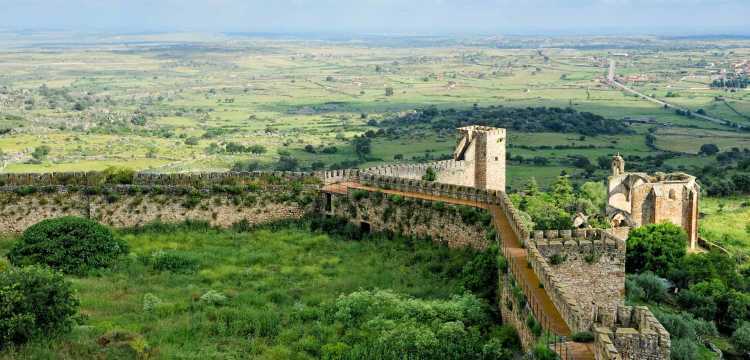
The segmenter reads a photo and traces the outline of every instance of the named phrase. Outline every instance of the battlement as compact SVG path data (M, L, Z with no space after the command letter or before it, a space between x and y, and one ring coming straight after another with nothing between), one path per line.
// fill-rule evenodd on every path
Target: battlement
M558 310L570 328L576 331L589 331L595 324L600 315L610 316L622 302L625 282L625 241L602 229L582 229L574 231L563 230L535 231L528 247L528 260Z
M476 125L471 125L469 126L461 127L457 129L461 134L471 134L475 133L482 132L497 136L501 136L505 137L506 133L506 129L502 128L498 128L486 126Z
M654 360L670 358L671 341L670 335L664 327L655 317L647 307L643 306L632 307L628 306L619 306L612 326L600 326L595 329L595 351L597 359L606 360L618 360L637 359Z
M462 184L462 179L467 167L466 162L462 161L448 160L440 161L421 164L402 164L388 165L377 167L373 167L362 170L362 172L374 175L382 175L421 180L429 168L433 170L437 173L437 182L460 185Z

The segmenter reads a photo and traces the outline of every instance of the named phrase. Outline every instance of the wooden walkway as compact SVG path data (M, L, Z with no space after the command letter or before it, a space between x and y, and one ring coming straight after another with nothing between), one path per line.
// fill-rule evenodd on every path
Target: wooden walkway
M323 191L346 194L349 189L359 189L369 191L378 191L386 194L433 201L441 201L449 204L466 205L489 210L493 217L493 223L500 237L500 244L508 261L509 268L515 276L518 285L522 287L527 297L529 306L537 319L545 330L549 330L556 335L569 337L572 333L569 327L545 290L540 285L540 280L534 271L527 266L528 260L527 252L511 227L510 221L502 210L499 205L491 204L480 201L473 201L436 195L385 189L368 186L353 182L345 182L325 186ZM583 344L568 342L566 354L560 354L566 359L585 360L594 359L593 350L591 344Z

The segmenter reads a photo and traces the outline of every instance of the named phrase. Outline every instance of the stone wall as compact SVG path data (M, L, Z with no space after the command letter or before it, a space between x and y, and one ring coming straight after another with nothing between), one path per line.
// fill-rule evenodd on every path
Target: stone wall
M216 226L227 227L243 220L251 224L257 224L292 218L300 218L311 208L310 203L317 191L305 190L297 192L284 187L268 187L259 189L227 192L214 190L166 187L144 187L129 185L91 188L87 187L51 186L33 192L5 187L0 190L0 233L17 233L42 220L64 216L86 217L114 227L132 227L155 221L170 222L179 222L190 219L207 221Z
M436 171L437 177L436 182L440 183L467 186L471 186L472 181L467 174L468 168L468 164L464 161L447 160L420 164L400 164L369 168L362 170L362 172L367 174L394 177L413 180L421 180L426 173L430 168Z
M654 316L646 306L635 307L621 306L616 310L617 317L613 326L600 326L595 329L595 351L597 359L604 360L661 360L670 358L671 346L670 335Z
M371 232L390 232L407 236L431 239L435 242L445 244L452 248L467 247L478 249L484 249L489 246L488 231L491 217L486 210L467 207L463 207L432 201L391 196L378 192L369 192L362 190L349 190L348 194L332 194L332 214L336 216L346 218L358 226L368 226ZM473 212L482 216L483 220L473 222L469 222L462 217L462 212Z
M572 331L590 331L597 321L614 318L614 313L624 297L625 275L625 241L602 230L592 229L591 230L535 232L533 240L528 247L528 259L551 299Z
M536 344L537 338L532 332L526 321L528 317L531 313L525 304L519 303L519 299L514 292L514 282L508 274L501 274L499 288L499 306L503 323L511 325L516 329L524 349L530 349Z

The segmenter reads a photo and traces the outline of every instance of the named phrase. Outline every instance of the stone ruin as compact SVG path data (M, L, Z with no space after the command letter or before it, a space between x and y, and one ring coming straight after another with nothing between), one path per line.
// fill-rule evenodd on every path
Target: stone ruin
M607 214L614 228L634 227L665 222L670 222L683 228L688 235L690 249L696 249L698 244L698 207L700 188L695 177L684 173L678 173L649 175L645 173L625 173L625 162L619 154L612 159L612 174L609 178Z

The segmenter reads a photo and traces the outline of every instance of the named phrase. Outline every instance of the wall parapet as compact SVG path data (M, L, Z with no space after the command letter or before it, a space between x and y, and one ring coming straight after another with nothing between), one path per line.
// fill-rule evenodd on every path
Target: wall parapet
M196 173L157 174L145 173L135 173L127 182L131 185L176 185L191 186L221 184L247 183L259 180L276 178L287 180L295 180L316 179L323 180L339 176L351 176L351 171L308 172L255 171L257 172L218 172ZM53 173L6 173L0 174L0 186L12 187L25 186L67 185L90 186L96 186L110 184L105 172L55 172Z
M664 327L646 306L619 306L616 313L615 325L610 327L600 326L595 329L595 353L597 359L606 360L617 360L638 359L653 360L670 359L671 343L670 335Z
M592 329L600 316L607 317L608 309L595 307L592 311L588 311L583 307L579 305L579 297L569 286L548 260L550 256L568 251L584 251L594 253L614 253L622 263L622 272L624 276L625 241L602 229L581 229L577 230L559 230L535 231L532 244L528 247L528 259L531 266L543 285L554 304L569 327L575 331L588 331ZM602 281L609 281L609 279L602 279Z
M436 171L455 170L464 169L467 165L465 161L447 160L433 162L413 164L398 164L367 168L362 170L362 172L373 175L377 175L401 177L412 179L421 179L428 169L432 169Z
M625 251L626 245L626 241L605 229L592 229L558 230L548 230L544 231L534 230L532 240L537 246L552 245L560 244L569 246L591 245L596 248L600 247L604 248L609 247L613 247L620 251Z

